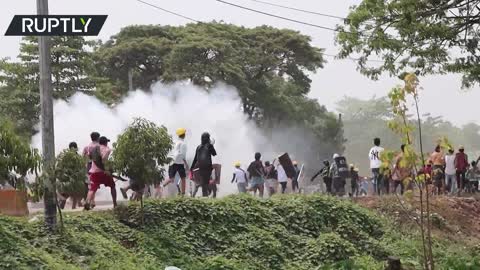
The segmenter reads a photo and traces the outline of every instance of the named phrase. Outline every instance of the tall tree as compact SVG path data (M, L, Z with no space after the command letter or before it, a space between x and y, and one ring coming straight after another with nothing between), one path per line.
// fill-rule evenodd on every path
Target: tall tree
M39 97L38 82L39 78L38 57L38 39L34 37L27 37L22 40L20 47L19 61L10 61L7 59L0 59L0 112L5 116L14 122L17 132L24 136L29 137L36 132L34 127L39 119ZM82 37L52 37L51 41L52 43L51 55L52 63L52 81L54 89L54 97L58 98L67 99L75 93L80 91L89 93L94 90L95 82L96 78L87 76L93 73L93 61L91 57L91 51L96 44L94 41L87 41Z
M189 24L185 26L175 27L148 25L126 27L97 50L95 54L103 73L107 75L112 81L116 81L125 91L128 84L128 71L133 72L133 82L136 88L148 90L152 83L160 80L167 83L182 80L187 80L208 89L220 81L236 87L241 98L244 113L268 131L275 126L289 124L308 131L310 135L314 135L318 147L328 145L340 151L343 144L343 135L340 122L315 100L308 98L311 81L307 74L323 67L324 62L321 49L312 46L310 38L295 31L264 26L253 28L245 28L229 24L209 23Z
M92 91L94 88L94 81L88 75L88 71L92 72L93 64L90 52L97 43L94 41L87 41L84 37L78 36L59 36L51 38L52 45L51 50L52 84L54 88L54 97L57 98L67 99L75 93L81 91ZM26 69L26 78L16 78L19 80L28 79L30 84L37 85L38 77L38 41L36 37L25 37L20 46L20 52L19 57L21 65Z
M414 69L423 74L450 72L463 74L463 86L469 87L480 82L480 49L479 42L480 34L478 27L480 20L480 0L433 0L429 1L409 0L363 0L359 5L353 7L344 24L339 27L339 33L336 39L341 48L339 56L343 58L359 54L358 67L361 72L371 78L376 79L380 74L385 72L395 75ZM372 59L382 59L384 63L376 61L368 62Z
M323 67L323 61L321 50L310 45L310 38L292 30L282 30L265 26L250 29L222 23L202 23L176 27L150 26L130 26L125 28L102 46L96 53L105 74L114 80L118 80L127 85L128 71L132 70L134 74L133 81L136 87L148 89L151 83L160 80L167 82L182 80L189 80L198 85L209 87L218 82L225 82L234 86L238 89L243 102L245 112L253 118L264 109L260 100L269 94L268 86L274 78L300 86L298 95L306 95L310 89L310 80L305 72Z
M39 95L38 86L33 84L28 78L28 73L26 67L20 63L15 63L9 62L4 59L0 61L0 113L15 124L15 131L23 136L28 137L35 133L34 127L39 118Z

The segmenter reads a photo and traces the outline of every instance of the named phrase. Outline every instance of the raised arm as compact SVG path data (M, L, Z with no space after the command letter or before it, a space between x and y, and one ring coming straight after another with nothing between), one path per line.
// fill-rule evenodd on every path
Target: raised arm
M216 156L217 154L217 153L213 145L211 143L210 145L210 152L212 156Z
M322 169L318 171L311 179L312 183L316 177L324 170Z

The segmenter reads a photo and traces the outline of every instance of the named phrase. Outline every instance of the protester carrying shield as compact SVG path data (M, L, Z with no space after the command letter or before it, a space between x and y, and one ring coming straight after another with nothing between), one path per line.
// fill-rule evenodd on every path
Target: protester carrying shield
M332 178L333 182L333 193L338 196L343 196L345 193L345 187L346 179L349 175L348 165L346 160L345 157L341 156L337 153L333 155L333 162L330 169L330 177Z

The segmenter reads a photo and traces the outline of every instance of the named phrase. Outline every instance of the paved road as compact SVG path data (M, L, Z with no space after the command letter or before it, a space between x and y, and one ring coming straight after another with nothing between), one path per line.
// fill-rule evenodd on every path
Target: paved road
M44 209L44 205L43 202L41 203L28 203L29 213L31 214L35 214L42 213ZM113 205L111 201L97 201L94 210L105 210L112 209ZM83 211L83 207L78 207L78 205L76 209L71 209L71 205L70 201L67 201L67 203L62 211L67 212L72 212ZM127 202L122 200L118 202L119 204Z

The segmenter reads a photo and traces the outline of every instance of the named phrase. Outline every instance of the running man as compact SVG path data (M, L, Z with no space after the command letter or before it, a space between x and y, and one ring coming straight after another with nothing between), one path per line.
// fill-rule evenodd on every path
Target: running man
M381 144L380 138L375 138L374 141L374 146L370 149L369 154L370 166L373 176L374 192L378 194L376 195L381 195L382 186L382 176L380 172L380 168L382 163L380 157L381 154L384 150L384 148L380 147L380 142Z
M235 162L234 166L235 166L234 172L233 173L233 177L231 181L231 183L236 182L239 193L246 193L247 191L248 182L247 178L246 173L241 167L241 166L240 162Z
M261 158L261 154L257 152L256 154L255 152L255 159L249 166L247 170L249 172L249 176L251 181L251 188L254 192L255 193L258 189L260 197L263 197L264 191L264 180L265 172L264 168L263 163L260 159Z
M173 151L173 164L169 166L168 172L169 176L169 180L167 180L163 186L164 187L171 183L175 181L175 175L178 173L180 177L180 184L179 195L185 195L186 185L186 173L188 170L188 165L186 160L187 146L184 140L186 135L186 129L182 128L178 128L176 132L178 139L175 144Z
M92 165L90 171L90 185L89 190L84 208L89 211L92 207L92 203L94 200L96 191L97 191L101 184L105 185L106 187L110 187L111 194L114 208L117 206L116 194L115 183L112 176L110 171L106 168L105 164L108 160L111 150L108 146L108 143L110 140L103 136L99 138L99 146L98 146L91 150L90 154L92 158Z

